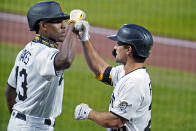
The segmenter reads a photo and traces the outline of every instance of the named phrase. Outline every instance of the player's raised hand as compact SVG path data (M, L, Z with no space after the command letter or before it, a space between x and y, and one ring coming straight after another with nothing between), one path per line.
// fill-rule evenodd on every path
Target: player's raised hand
M86 14L84 13L85 12L79 9L75 9L71 11L70 14L70 18L69 23L73 22L76 23L74 27L75 27L73 31L77 34L78 34L80 40L82 41L86 41L90 39L89 30L89 25L88 21L83 20L86 18Z
M85 12L79 9L75 9L71 11L70 14L70 18L69 23L73 22L76 23L80 20L84 20L86 16L86 14L84 13Z
M76 32L78 32L79 39L82 41L86 41L90 39L89 30L89 25L88 21L84 20L80 20L76 23L75 23L74 27Z
M75 109L75 120L83 120L88 118L89 114L89 113L92 109L86 104L82 103L82 104L77 105Z

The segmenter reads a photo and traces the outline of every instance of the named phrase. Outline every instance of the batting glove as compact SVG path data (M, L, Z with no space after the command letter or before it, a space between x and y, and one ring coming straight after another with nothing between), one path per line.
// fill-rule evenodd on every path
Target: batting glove
M70 14L70 20L67 22L71 23L74 22L75 23L79 21L80 20L84 20L86 16L86 15L82 10L78 9L75 9L71 11Z
M76 23L75 23L74 27L76 31L80 32L78 34L80 40L82 41L86 41L90 39L89 30L89 25L88 21L82 20L80 20Z
M89 113L92 109L86 104L82 103L82 104L76 106L75 111L75 120L81 120L88 119Z

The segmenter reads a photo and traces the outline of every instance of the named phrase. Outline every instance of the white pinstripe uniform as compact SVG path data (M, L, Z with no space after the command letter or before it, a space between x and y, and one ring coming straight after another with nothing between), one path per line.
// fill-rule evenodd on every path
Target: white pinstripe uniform
M22 129L30 131L39 130L53 130L54 121L57 116L61 113L62 109L63 92L64 88L64 82L63 78L64 74L64 70L56 72L54 65L54 59L57 53L58 53L58 49L52 47L48 47L48 46L40 43L30 42L26 46L23 50L19 52L15 61L15 64L8 79L8 84L15 88L16 88L17 95L16 99L16 103L13 107L13 110L11 118L9 122L8 129L10 131L14 130L15 131ZM17 119L16 116L18 112L25 115L25 120ZM47 125L44 121L49 119L49 123ZM32 125L36 125L38 127L31 128ZM20 114L20 118L24 119Z
M149 75L146 70L145 67L137 69L131 72L126 75L124 75L124 65L119 65L121 66L113 67L110 72L110 75L112 79L113 85L115 87L112 94L109 109L109 111L118 116L127 120L124 127L121 129L106 129L109 131L111 130L116 131L122 131L120 130L127 131L149 131L150 129L151 117L151 110L152 94L152 90L151 83Z

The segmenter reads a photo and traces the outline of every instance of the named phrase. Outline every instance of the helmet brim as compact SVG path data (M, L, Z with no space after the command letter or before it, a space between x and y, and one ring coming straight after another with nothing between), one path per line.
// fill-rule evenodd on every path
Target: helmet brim
M41 21L55 20L65 20L70 19L70 16L66 14L62 14L64 15L53 17L49 17L38 19L37 19L35 24L32 28L30 25L30 31L35 31L35 28L36 24L40 22Z
M70 16L65 14L62 16L60 16L55 19L70 19Z
M116 35L110 35L112 36L107 36L108 39L115 41L119 41L119 40Z
M66 14L64 14L59 16L53 17L49 17L43 18L40 20L49 20L62 19L63 20L70 19L70 16Z
M134 40L121 39L121 37L119 37L116 35L110 35L112 36L108 36L106 37L114 41L118 41L126 43L132 45L132 42L135 41L141 41L141 43L143 39L132 39Z
M107 36L107 38L111 39L109 40L117 41L129 44L133 41L131 40L124 40L119 37L116 35L110 35L112 36Z

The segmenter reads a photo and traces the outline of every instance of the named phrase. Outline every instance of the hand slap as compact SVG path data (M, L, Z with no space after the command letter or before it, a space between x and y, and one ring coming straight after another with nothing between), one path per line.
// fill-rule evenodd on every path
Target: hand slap
M77 32L79 32L78 35L80 40L82 41L86 41L90 39L89 30L89 25L88 21L82 20L80 20L76 23L75 23L74 27Z

